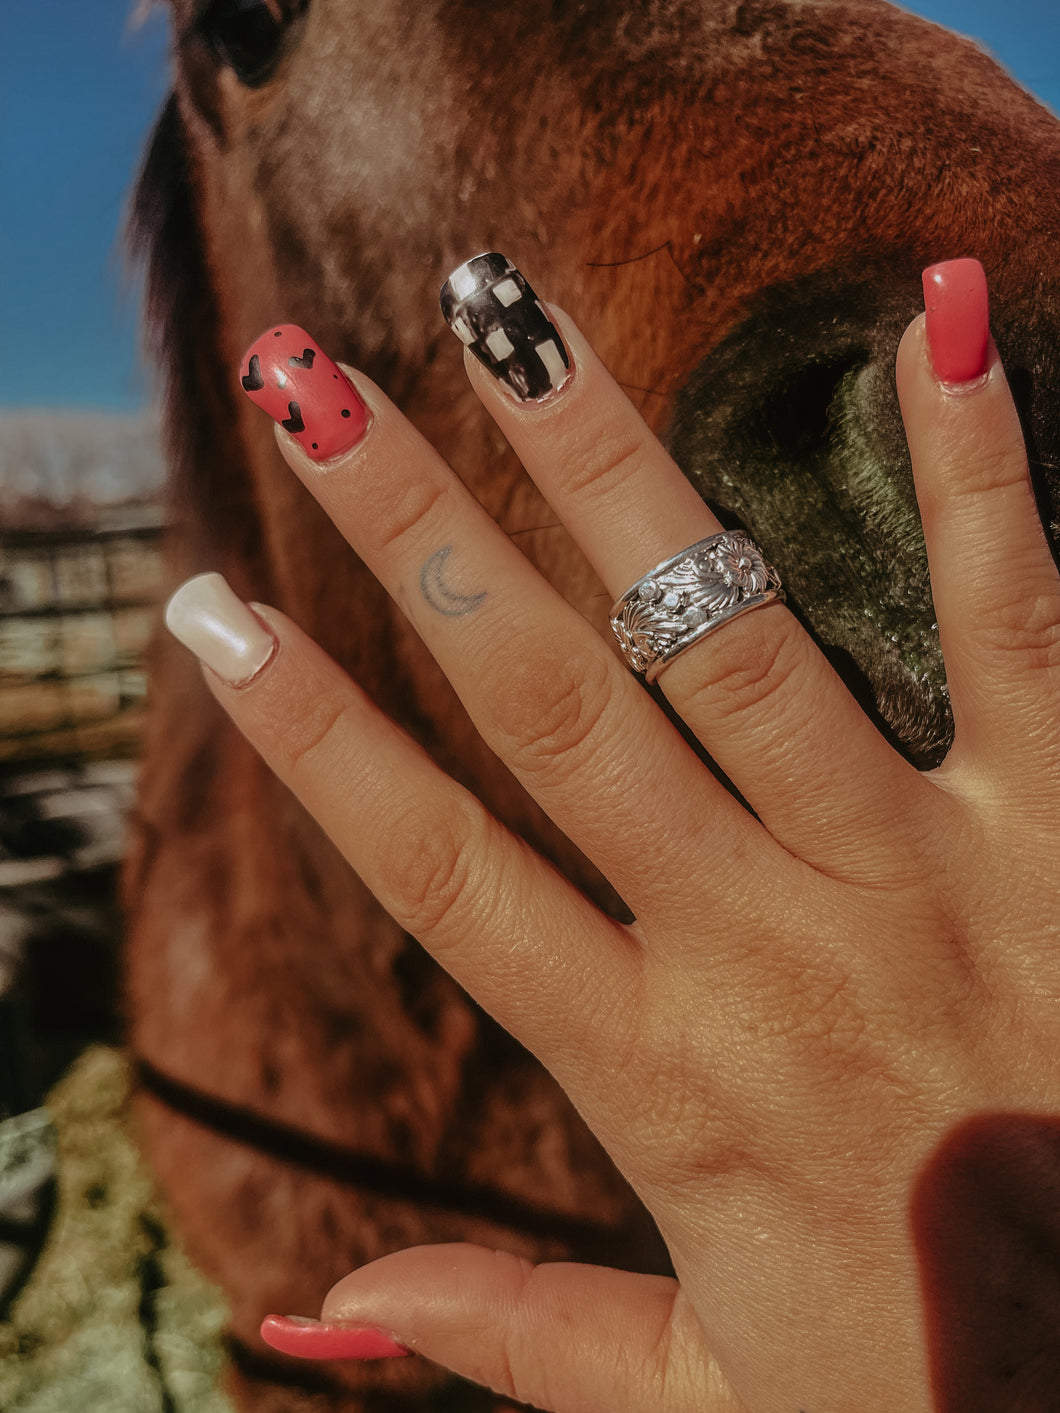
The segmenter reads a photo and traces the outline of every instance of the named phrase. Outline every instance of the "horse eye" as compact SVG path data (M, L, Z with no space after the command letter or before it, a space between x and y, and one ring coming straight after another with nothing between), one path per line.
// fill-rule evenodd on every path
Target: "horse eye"
M211 0L198 22L198 29L224 64L231 68L241 82L248 87L255 87L267 81L283 53L292 22L306 11L310 0Z

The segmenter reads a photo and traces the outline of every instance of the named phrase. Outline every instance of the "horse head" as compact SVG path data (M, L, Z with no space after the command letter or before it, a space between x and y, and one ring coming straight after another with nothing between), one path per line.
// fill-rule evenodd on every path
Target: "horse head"
M269 427L238 391L240 353L268 325L301 323L327 351L380 381L549 579L602 626L609 602L466 388L459 348L437 316L437 289L449 270L478 250L503 249L546 297L571 311L721 520L746 527L780 571L794 607L897 747L923 767L943 756L952 732L924 550L891 369L900 333L921 306L920 270L934 261L975 254L989 272L995 336L1021 408L1046 532L1060 539L1060 164L1060 124L973 45L878 0L593 0L578 5L387 0L172 0L176 82L144 167L134 221L149 262L149 314L167 386L175 576L218 567L240 592L288 611L445 765L605 905L618 902L490 758L417 639L279 458ZM225 1283L245 1342L268 1304L297 1309L351 1263L404 1241L488 1231L532 1253L608 1247L613 1260L657 1261L651 1230L557 1093L380 912L219 716L187 661L160 644L142 798L143 830L130 868L132 1037L150 1072L228 1103L237 1117L270 1112L416 1176L398 1197L319 1171L301 1184L248 1142L207 1131L159 1080L145 1120L155 1159L196 1251ZM291 1228L259 1261L265 1212ZM422 1185L445 1179L446 1202Z

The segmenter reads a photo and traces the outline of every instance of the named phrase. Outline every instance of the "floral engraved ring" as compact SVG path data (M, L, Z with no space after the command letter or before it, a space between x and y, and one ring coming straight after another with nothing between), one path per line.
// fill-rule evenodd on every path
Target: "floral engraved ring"
M708 634L745 611L785 599L778 576L746 533L728 530L697 543L665 561L635 583L613 606L609 621L628 665L652 683L667 664Z

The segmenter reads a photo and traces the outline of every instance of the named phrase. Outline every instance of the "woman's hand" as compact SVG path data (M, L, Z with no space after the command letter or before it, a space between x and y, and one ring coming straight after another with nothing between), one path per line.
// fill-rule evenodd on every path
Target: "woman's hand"
M272 1342L323 1356L396 1351L349 1326L376 1326L407 1347L517 1399L562 1413L822 1413L1055 1408L1060 1379L1060 1124L1060 967L1056 955L1060 909L1060 585L1035 507L1017 418L989 335L980 267L959 261L929 273L929 316L910 327L898 355L898 383L917 483L956 727L953 749L939 770L920 775L878 735L795 618L778 604L735 618L674 659L659 679L671 704L755 813L728 794L600 636L540 578L433 451L374 386L355 373L352 386L300 330L269 331L244 367L244 386L289 428L277 434L285 458L412 620L497 756L614 885L637 919L627 927L610 920L432 764L296 626L273 609L243 606L215 575L188 582L169 605L170 626L202 656L217 700L324 827L391 914L556 1075L655 1217L675 1262L676 1282L572 1265L529 1266L504 1254L451 1245L402 1251L351 1274L326 1297L321 1327L273 1322ZM523 402L471 357L467 368L478 394L613 596L719 526L567 319L556 315L572 368L545 351L546 383L526 382L519 339L504 363ZM981 1235L980 1257L953 1236L968 1227Z

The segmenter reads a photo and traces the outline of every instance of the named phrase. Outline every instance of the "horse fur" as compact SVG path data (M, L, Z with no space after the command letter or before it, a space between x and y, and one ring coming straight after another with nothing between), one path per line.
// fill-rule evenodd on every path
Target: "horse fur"
M972 45L877 0L667 0L487 4L482 0L279 0L272 11L293 16L272 75L244 84L208 40L213 5L173 0L175 79L139 184L133 230L148 264L149 324L166 384L174 580L219 568L242 596L277 604L319 640L436 759L608 909L621 904L488 753L419 640L278 456L268 424L238 391L238 357L264 327L292 321L383 385L544 573L601 628L609 601L468 390L458 346L437 317L437 288L449 270L477 250L503 249L546 297L571 311L721 519L746 526L781 572L796 610L897 745L922 766L942 757L951 729L922 541L891 372L899 333L920 306L919 271L930 262L973 253L990 276L995 332L1028 432L1043 520L1055 546L1059 534L1060 124ZM490 1400L410 1361L306 1374L264 1352L255 1330L268 1310L313 1310L329 1284L352 1266L405 1243L468 1238L538 1257L571 1257L663 1270L667 1259L650 1221L552 1081L386 915L220 713L183 652L158 642L135 842L127 873L129 1035L144 1072L143 1139L193 1255L231 1300L236 1396L254 1410L472 1409Z

